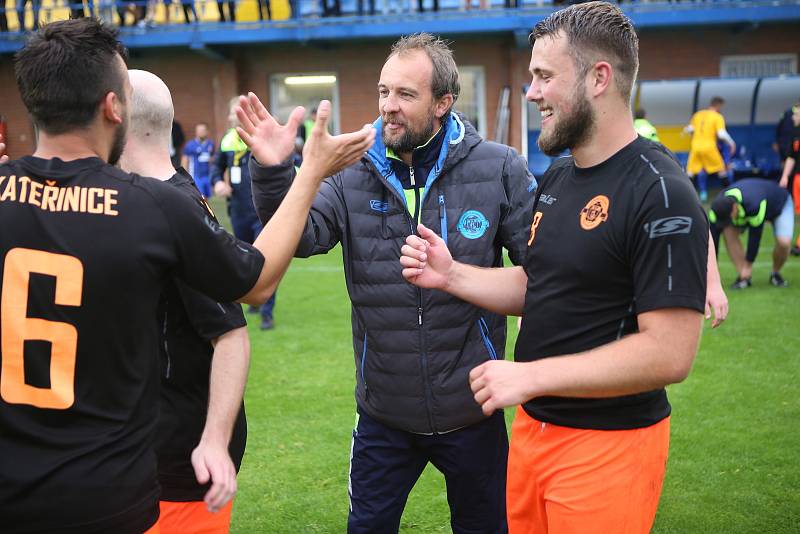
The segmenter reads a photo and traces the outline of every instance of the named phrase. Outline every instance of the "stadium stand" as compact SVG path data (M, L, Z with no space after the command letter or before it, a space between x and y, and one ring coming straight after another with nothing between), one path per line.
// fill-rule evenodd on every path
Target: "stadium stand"
M440 0L438 12L431 12L432 0L422 0L426 11L416 13L418 0L396 0L395 4L405 11L401 20L388 10L389 2L380 0L376 15L358 15L358 0L341 0L340 16L322 18L324 0L272 0L272 20L259 20L259 0L242 0L225 3L235 4L236 21L220 22L221 2L209 0L182 0L196 8L200 28L183 28L182 2L165 0L87 0L86 4L59 0L0 0L0 33L8 34L0 39L0 54L17 48L22 44L13 35L21 32L18 13L22 14L28 31L33 27L34 11L38 12L40 24L77 16L94 15L120 25L122 15L126 28L141 18L150 6L152 23L145 28L131 28L121 35L127 46L159 46L187 44L207 41L218 43L287 41L317 39L342 39L411 33L424 30L439 33L456 33L498 31L517 31L526 36L533 24L561 5L570 2L547 0L520 0L515 8L505 8L507 0L489 0L487 10L464 10L462 0ZM624 8L638 28L719 24L776 22L798 17L799 6L797 0L703 0L679 3L643 0L624 3ZM239 29L262 29L268 27L276 31L244 36L229 32L234 24ZM8 22L3 27L3 13ZM385 4L387 13L381 12Z
M137 28L131 8L138 6L140 18L148 1L94 0L70 5L64 0L41 0L40 23L69 17L70 11L108 15L119 25L119 11L125 15L125 26L120 29L122 41L131 52L131 65L158 73L176 92L176 114L184 122L208 121L212 137L219 139L226 129L226 101L236 93L252 90L264 96L278 116L297 104L310 106L311 99L330 98L333 103L332 127L347 130L374 119L374 88L360 82L375 77L374 67L385 58L385 43L403 34L425 31L451 38L462 75L463 93L456 106L478 127L481 134L494 139L498 98L505 87L520 88L530 79L526 73L530 55L527 37L534 24L559 7L559 1L523 0L516 7L504 8L505 0L491 0L489 9L460 10L461 0L440 0L439 12L430 12L431 0L424 0L426 12L416 12L417 0L395 0L407 12L382 15L383 0L376 0L376 15L357 15L359 0L341 0L341 17L320 17L322 0L271 0L271 20L258 20L258 0L240 0L236 2L194 1L199 23L186 24L180 0L170 4L169 24L163 0L151 0L152 24ZM727 75L723 67L728 57L769 58L751 61L730 76L745 74L751 78L797 73L800 34L795 30L800 17L800 0L771 0L719 1L703 0L695 2L637 1L622 4L638 29L641 42L641 80L668 80L670 85ZM518 150L530 145L531 168L543 168L550 160L537 152L527 126L535 133L537 117L527 113L522 95L509 99L508 142ZM6 119L10 155L29 153L35 135L19 98L13 91L0 101L0 114ZM13 84L13 70L7 58L23 45L25 33L18 31L16 0L0 0L6 7L9 31L0 31L0 83ZM295 75L322 75L334 82L316 91L286 90L285 78ZM764 126L753 135L770 137L769 125L780 117L758 104L755 111L759 118L741 123L741 127ZM681 119L653 124L659 128L684 126L696 104L692 87L682 100ZM219 22L219 4L234 5L236 21ZM29 29L33 22L33 0L22 3ZM682 152L679 137L668 132L664 142ZM772 87L764 81L757 93L759 99ZM767 145L758 141L744 143L748 150ZM291 5L298 5L301 18L292 18ZM654 118L659 113L648 104L648 114Z

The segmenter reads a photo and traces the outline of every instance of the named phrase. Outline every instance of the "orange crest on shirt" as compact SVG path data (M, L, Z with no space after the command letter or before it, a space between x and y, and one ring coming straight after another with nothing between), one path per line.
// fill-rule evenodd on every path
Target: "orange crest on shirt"
M588 231L595 228L608 219L609 211L609 199L604 195L597 195L589 201L580 213L580 222L581 228Z

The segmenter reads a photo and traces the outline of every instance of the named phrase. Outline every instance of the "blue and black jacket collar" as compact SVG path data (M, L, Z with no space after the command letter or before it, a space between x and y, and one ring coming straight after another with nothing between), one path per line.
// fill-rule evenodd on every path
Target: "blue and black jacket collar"
M451 112L442 127L438 135L442 133L441 145L439 152L424 180L423 181L426 193L441 173L450 153L458 150L465 140L466 127L459 116L455 113ZM377 129L375 142L366 155L376 168L392 187L396 190L400 197L404 197L404 190L403 185L395 170L395 166L392 162L393 160L387 157L387 150L382 138L382 120L380 116L372 125ZM426 147L432 147L432 143L427 143Z

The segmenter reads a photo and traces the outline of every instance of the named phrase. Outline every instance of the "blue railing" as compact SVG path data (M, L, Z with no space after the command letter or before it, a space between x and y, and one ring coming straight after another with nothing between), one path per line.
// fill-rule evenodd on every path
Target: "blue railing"
M186 46L200 48L209 45L259 42L296 41L389 37L423 30L444 33L512 32L524 40L532 26L563 3L550 0L471 0L471 10L465 10L465 0L276 0L271 3L267 0L216 1L212 0L179 0L165 8L164 0L87 0L83 3L68 3L64 0L0 0L6 4L5 10L0 9L0 53L15 51L22 43L19 19L24 20L23 29L29 31L39 24L70 17L94 15L122 27L123 42L130 47L166 46ZM800 21L800 0L702 0L697 2L637 1L620 4L638 27L669 27L716 24L751 24Z

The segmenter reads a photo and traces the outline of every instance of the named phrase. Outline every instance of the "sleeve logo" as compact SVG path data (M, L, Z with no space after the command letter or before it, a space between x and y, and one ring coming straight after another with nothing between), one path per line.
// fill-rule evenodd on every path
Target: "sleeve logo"
M580 222L581 228L588 231L595 228L608 219L609 213L609 199L604 195L598 195L591 199L580 212Z
M477 239L482 237L486 232L490 225L488 219L480 212L476 210L469 210L463 213L458 222L457 228L462 235L468 239Z
M370 200L369 203L371 209L378 212L385 213L389 212L389 203L378 200Z
M645 224L644 227L645 232L648 232L650 239L671 235L680 234L686 234L690 233L693 221L691 217L683 216L675 216L673 217L663 218Z

